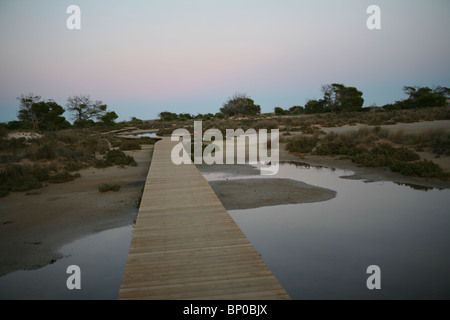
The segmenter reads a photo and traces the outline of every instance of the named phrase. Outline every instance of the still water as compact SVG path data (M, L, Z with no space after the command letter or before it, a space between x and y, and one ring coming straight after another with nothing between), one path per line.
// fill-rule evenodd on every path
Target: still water
M72 300L79 299L117 299L131 240L133 227L131 225L108 230L91 235L64 246L59 251L66 256L52 264L36 270L17 271L0 278L0 299L68 299ZM66 282L71 275L66 273L69 265L76 265L80 267L81 275L81 290L68 290Z
M147 137L154 138L158 137L157 134L157 132L150 132L146 133L143 133L137 134L137 136L142 137Z
M324 168L307 168L290 164L282 164L276 177L295 179L314 185L338 191L334 199L323 202L276 206L234 211L229 212L293 299L450 299L450 190L420 190L390 182L367 182L342 178L352 172ZM366 272L369 265L378 265L381 271L381 290L368 290L366 283L369 276ZM204 174L208 180L223 179L237 179L243 177L224 173L220 174ZM262 177L247 177L258 179Z
M282 164L276 177L301 180L306 183L337 191L336 198L323 202L265 207L229 212L293 299L450 299L450 190L427 189L419 190L390 182L367 182L341 178L352 173L347 171ZM0 278L0 299L117 299L134 227L126 226L91 235L60 248L65 257L41 269L28 271L17 271ZM81 290L67 290L66 281L70 275L65 272L72 263L81 267ZM366 282L369 275L366 271L369 265L378 265L381 270L381 290L367 290ZM207 180L226 179L242 179L242 176L225 173L204 174ZM260 176L248 176L249 180L265 178Z

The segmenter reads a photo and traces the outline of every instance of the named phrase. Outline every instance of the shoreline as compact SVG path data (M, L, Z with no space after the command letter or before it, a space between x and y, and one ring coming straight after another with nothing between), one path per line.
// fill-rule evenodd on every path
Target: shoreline
M300 156L288 152L285 148L286 143L280 143L280 162L285 161L296 161L306 163L312 166L323 166L332 168L353 171L352 175L341 177L345 179L363 180L367 182L386 181L391 181L395 183L399 183L423 186L423 187L443 189L450 189L450 181L410 176L406 176L393 172L389 168L379 167L369 167L353 163L350 159L339 159L339 156L332 156L312 155L308 154ZM449 167L450 157L441 157L437 163L446 169ZM435 160L429 158L429 156L425 154L420 154L422 158L429 160Z
M336 196L336 191L310 185L303 182L289 179L278 178L244 179L222 180L208 181L216 194L221 201L226 210L239 210L256 208L268 206L274 206L288 204L293 204L319 202L330 200Z
M134 157L139 166L120 168L116 166L102 169L90 168L80 170L81 178L61 184L46 183L44 187L26 195L26 192L15 192L0 200L0 252L2 259L0 266L0 277L15 271L40 268L63 257L58 250L64 245L88 235L105 230L132 224L138 212L135 202L139 197L147 176L151 159L150 151L153 146L143 145L142 150L125 152ZM270 184L272 190L261 189L261 184L256 184L259 179L252 181L238 181L234 179L235 183L222 184L222 190L234 191L233 199L246 198L249 193L241 192L243 188L250 190L258 190L245 205L241 205L243 209L253 207L256 202L258 206L277 205L285 203L315 202L328 200L334 197L333 190L318 188L313 191L308 184L286 185L286 180ZM285 150L285 144L280 142L280 161L298 161L314 166L321 166L352 171L352 175L341 177L345 179L363 180L367 182L384 181L443 189L450 189L450 181L403 176L386 168L376 168L360 166L348 160L341 160L336 157L308 155L301 157ZM259 170L249 165L221 165L221 170L217 170L217 165L203 165L199 168L202 173L216 173L225 172L243 176L259 175ZM97 188L104 183L116 183L122 186L119 192L100 193ZM295 193L286 194L293 186L296 191L309 190L311 194L296 195L302 199L293 199ZM241 209L237 207L223 202L227 210ZM273 186L280 186L274 196ZM220 189L215 189L216 194L221 198ZM276 199L285 193L286 198ZM446 156L442 161L449 161Z
M150 150L154 147L143 145L141 150L125 152L133 156L138 165L134 167L128 167L120 168L116 166L98 169L92 167L80 170L81 177L69 182L58 184L45 183L43 188L28 192L11 192L7 197L0 199L0 253L2 260L0 267L0 276L19 270L37 269L64 257L58 250L63 246L78 239L100 231L132 224L137 214L138 209L135 204L139 198L148 173L151 156ZM120 191L100 193L97 188L104 183L113 183L122 185Z

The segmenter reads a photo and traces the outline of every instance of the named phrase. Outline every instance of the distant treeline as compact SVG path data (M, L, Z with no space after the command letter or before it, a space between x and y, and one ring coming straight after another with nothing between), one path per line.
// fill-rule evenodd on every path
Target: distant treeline
M294 106L286 110L276 106L273 112L277 115L285 115L308 114L332 112L351 111L367 111L373 109L383 111L421 108L445 106L450 96L450 88L438 86L434 89L427 87L417 87L405 86L403 89L404 93L408 95L407 99L399 101L379 107L374 106L365 108L362 107L364 100L362 97L362 92L353 87L347 87L341 84L333 84L322 86L323 98L319 100L309 100L304 107L300 106Z
M322 86L323 98L318 100L310 100L303 106L293 106L288 109L284 109L280 107L274 107L274 115L289 115L312 114L333 112L362 111L376 110L383 111L445 106L450 96L450 88L438 86L434 89L427 87L416 87L404 86L403 91L408 95L407 99L399 101L379 107L374 106L363 108L364 99L362 97L363 93L354 87L348 87L342 84L335 83ZM218 113L199 114L195 116L188 113L182 113L178 114L166 111L159 114L159 118L164 121L183 121L193 119L209 120L214 119L220 119L232 116L238 116L257 115L261 113L261 107L255 104L253 100L245 94L236 94L231 98L229 98Z
M65 129L72 127L79 128L91 127L97 125L114 125L115 121L118 117L114 111L107 111L107 105L99 101L92 101L89 95L81 95L69 97L65 109L61 106L51 99L47 100L43 100L41 96L30 93L17 98L19 102L18 120L0 124L0 126L10 130L26 129L50 131L54 130ZM63 115L66 111L70 112L73 121L72 125Z
M68 98L65 109L51 99L43 100L40 95L28 94L17 98L19 102L18 120L6 123L0 123L0 127L11 130L25 129L40 130L56 130L70 128L84 128L96 126L114 126L118 117L114 111L107 110L107 105L100 101L92 101L89 95L79 95ZM402 89L408 97L404 100L378 107L374 106L363 108L363 93L354 87L348 87L342 84L335 83L322 86L323 98L318 100L310 100L303 106L295 106L285 109L278 107L273 108L275 115L293 115L338 112L378 110L383 111L434 107L447 105L450 97L450 88L439 86L433 89L428 87L406 86ZM219 112L193 115L186 113L177 114L172 112L166 111L159 113L159 119L165 121L207 120L220 119L236 116L252 116L261 114L261 108L255 101L245 94L237 93L225 102ZM142 124L142 120L132 117L130 124ZM69 114L73 123L72 125L63 115L66 110Z

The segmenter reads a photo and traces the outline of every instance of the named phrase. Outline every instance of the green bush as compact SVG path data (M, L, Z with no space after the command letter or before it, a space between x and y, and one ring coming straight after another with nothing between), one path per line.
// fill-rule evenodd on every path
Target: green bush
M78 173L74 174L73 175L66 171L65 172L59 173L56 174L49 177L48 182L53 183L62 183L74 180L76 178L78 178L82 176Z
M107 192L112 191L116 192L120 190L121 186L117 184L102 184L102 185L98 187L99 192Z
M389 167L392 171L397 172L403 175L410 176L415 176L427 178L432 178L449 179L449 174L444 172L442 168L438 165L431 161L423 160L418 162L409 163L398 161L393 161Z
M10 152L16 153L17 151L26 147L26 139L24 138L13 138L9 139L0 139L0 151L12 151Z
M37 151L35 155L36 159L45 159L49 160L54 159L56 158L56 154L55 150L54 145L50 143L45 143L47 144L42 145Z
M137 164L132 156L130 156L126 155L123 151L117 150L111 150L106 153L106 154L104 158L100 160L96 160L96 162L95 166L98 168L103 168L115 165L119 165L123 166L125 165L136 166Z
M42 186L41 182L35 177L30 175L26 176L23 176L14 178L10 180L6 183L6 187L8 191L15 192L28 191L28 190L41 188Z
M404 147L399 147L401 148L394 149L391 158L398 161L408 162L415 161L420 159L419 155L413 151L409 149Z
M139 142L135 140L126 140L121 142L119 148L124 151L131 150L141 150L141 146Z
M288 151L293 152L305 153L309 153L316 147L318 140L317 136L307 137L309 136L299 136L289 141L286 147Z

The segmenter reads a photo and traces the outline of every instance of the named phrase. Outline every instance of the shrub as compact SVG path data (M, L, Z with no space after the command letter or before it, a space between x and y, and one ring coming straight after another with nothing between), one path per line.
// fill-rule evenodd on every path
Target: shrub
M14 166L8 168L0 174L0 187L2 191L2 194L6 195L10 191L27 191L33 189L41 188L42 185L38 178L29 173L24 171L20 166Z
M448 173L445 173L441 167L431 161L424 160L419 162L409 163L398 161L391 162L390 169L395 172L398 172L403 175L412 176L416 176L428 178L435 178L448 179L449 175Z
M65 171L66 172L58 173L49 177L48 182L53 183L62 183L74 180L76 178L78 178L82 176L78 173L71 175L69 172Z
M270 130L279 128L278 127L278 122L275 120L260 120L255 123L254 128L255 130L264 129Z
M139 142L135 140L126 140L121 142L119 148L124 151L131 150L141 150L141 146Z
M16 154L17 150L22 149L26 147L26 139L24 138L13 138L8 140L6 139L0 139L0 151L11 151Z
M41 182L35 177L30 175L31 176L26 176L17 178L9 182L8 184L10 188L9 190L14 192L15 191L28 191L28 190L41 188L42 186Z
M420 159L420 157L418 154L411 150L404 147L402 147L400 148L394 149L393 153L391 157L395 160L399 161L408 162L415 161Z
M316 147L318 140L317 136L307 137L309 136L299 136L289 141L286 147L288 151L292 152L309 153Z
M103 168L108 167L114 165L127 165L136 166L137 164L132 156L130 156L126 155L123 151L117 150L111 150L106 153L106 155L104 158L100 160L96 160L96 164L94 165L98 168Z
M120 190L121 186L117 184L104 184L98 187L99 192L107 192L112 191L116 192Z
M54 149L54 147L51 143L47 143L43 145L37 150L37 151L35 155L36 159L46 159L50 160L56 158L56 153Z

